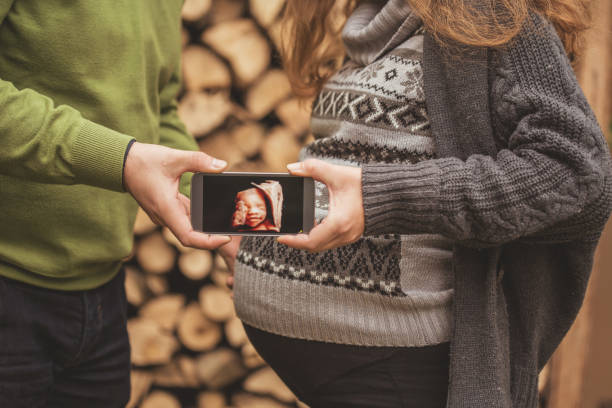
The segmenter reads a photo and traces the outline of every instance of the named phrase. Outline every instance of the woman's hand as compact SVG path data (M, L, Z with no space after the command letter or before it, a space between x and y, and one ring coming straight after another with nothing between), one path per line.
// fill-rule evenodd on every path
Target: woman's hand
M362 200L361 179L361 169L357 167L334 165L318 160L310 159L303 162L291 164L287 166L292 175L311 177L327 185L329 193L329 212L326 218L311 230L309 234L287 235L278 238L278 242L299 249L303 249L315 252L326 250L349 244L357 240L362 236L364 229L364 212Z
M201 233L193 230L190 220L190 200L179 192L179 183L181 175L186 172L220 172L228 165L223 161L211 157L201 152L185 151L173 149L162 146L135 142L129 150L124 169L124 184L126 189L136 200L153 221L160 225L168 227L184 246L205 249L214 249L230 241L229 236L210 235Z

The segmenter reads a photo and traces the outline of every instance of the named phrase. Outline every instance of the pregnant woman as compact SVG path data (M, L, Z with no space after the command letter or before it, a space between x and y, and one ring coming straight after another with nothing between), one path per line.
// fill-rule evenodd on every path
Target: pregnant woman
M573 58L588 14L581 0L530 1L526 0L369 0L347 5L348 19L340 32L334 25L335 1L287 1L284 64L297 92L314 96L311 125L316 140L302 150L300 162L289 166L291 173L318 179L315 216L320 223L309 235L243 239L235 257L234 298L237 311L254 346L300 399L312 407L536 407L538 374L573 322L582 302L597 242L612 207L611 161L608 146L573 73L568 55ZM225 257L232 258L236 241L224 249Z

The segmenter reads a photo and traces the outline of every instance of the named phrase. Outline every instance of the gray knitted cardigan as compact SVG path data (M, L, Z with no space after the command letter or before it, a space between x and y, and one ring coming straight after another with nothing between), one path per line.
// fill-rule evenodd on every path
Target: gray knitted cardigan
M454 288L453 319L448 407L535 407L537 403L537 376L573 322L582 303L598 239L612 208L612 172L609 148L578 84L559 39L549 23L533 15L531 21L511 44L503 49L461 49L462 58L449 57L429 35L425 36L423 69L426 101L439 158L410 164L364 165L362 183L366 224L365 235L388 233L441 233L455 240L453 251Z

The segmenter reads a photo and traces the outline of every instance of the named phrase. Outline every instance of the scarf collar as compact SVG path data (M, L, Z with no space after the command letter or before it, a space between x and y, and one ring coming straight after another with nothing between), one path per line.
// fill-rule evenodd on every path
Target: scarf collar
M342 38L349 58L359 64L368 65L384 54L402 43L421 26L421 20L411 10L405 0L368 0L359 4L349 18L342 32Z

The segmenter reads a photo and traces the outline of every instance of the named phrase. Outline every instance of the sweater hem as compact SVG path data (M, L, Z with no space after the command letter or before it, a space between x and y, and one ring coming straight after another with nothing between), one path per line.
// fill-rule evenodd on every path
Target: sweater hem
M366 346L418 347L442 343L450 340L452 290L439 294L439 304L424 309L418 297L391 297L380 294L342 288L330 287L292 280L259 271L249 266L237 262L234 289L234 303L238 317L246 323L261 330L288 337L342 344ZM275 296L281 292L283 297Z
M68 291L77 291L94 289L110 281L120 270L122 263L120 260L97 268L89 271L85 274L74 273L74 276L67 277L51 276L44 275L26 270L13 265L0 262L0 276L34 286L55 290Z

